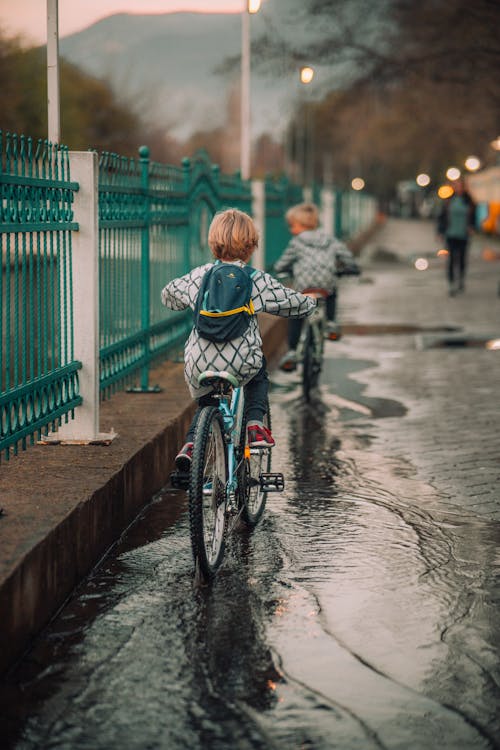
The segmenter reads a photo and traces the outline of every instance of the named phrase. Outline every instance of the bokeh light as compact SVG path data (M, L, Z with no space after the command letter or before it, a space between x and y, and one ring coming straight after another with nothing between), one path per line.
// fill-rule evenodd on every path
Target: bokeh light
M461 171L456 167L451 167L447 170L446 175L446 177L450 180L455 180L459 179L461 175Z
M484 247L482 251L481 256L484 260L489 262L494 261L500 260L500 251L496 250L491 247Z
M361 178L357 177L352 180L351 185L352 189L358 191L362 190L365 186L365 181Z
M497 151L500 151L500 134L497 138L492 141L491 142L490 144L493 149Z
M306 84L310 83L313 79L314 75L314 69L308 66L305 66L300 69L300 79L302 83Z
M444 199L449 198L454 193L453 188L449 185L442 185L438 190L438 194L439 198Z
M465 166L468 170L472 172L476 171L480 168L481 164L480 160L477 157L473 156L468 156L465 162Z
M440 257L444 257L448 256L449 252L446 248L440 248L437 252L437 256Z
M425 173L420 173L416 178L416 183L421 187L426 187L430 182L430 176Z
M491 350L500 350L500 339L493 339L486 342L486 349Z
M423 258L419 258L415 261L414 265L416 269L420 271L424 271L428 269L429 265L427 259Z

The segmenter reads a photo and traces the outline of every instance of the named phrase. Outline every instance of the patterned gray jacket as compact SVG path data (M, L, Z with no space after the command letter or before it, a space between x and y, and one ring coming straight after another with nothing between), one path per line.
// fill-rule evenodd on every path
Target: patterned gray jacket
M187 339L184 350L185 378L192 397L196 399L210 391L209 387L200 388L197 377L206 369L225 370L231 372L244 386L262 367L262 341L256 315L251 317L249 325L244 335L230 341L219 343L209 341L200 337L194 327ZM314 300L282 285L270 275L257 269L252 278L252 298L256 313L264 312L285 317L304 317L312 313L316 305ZM168 283L162 291L161 298L164 305L174 310L194 309L203 274L213 265L209 263L194 269L189 273ZM239 265L244 266L242 261L234 261Z
M288 271L292 274L296 288L301 290L314 287L320 287L332 291L336 288L338 263L343 261L349 264L353 259L352 253L343 242L317 229L304 231L293 237L285 251L275 264L274 269L277 273Z

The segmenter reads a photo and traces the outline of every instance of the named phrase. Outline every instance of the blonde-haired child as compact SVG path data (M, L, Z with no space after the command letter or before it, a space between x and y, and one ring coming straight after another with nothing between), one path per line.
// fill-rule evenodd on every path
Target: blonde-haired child
M232 340L217 342L202 338L193 326L184 348L185 378L192 397L198 401L198 407L186 437L185 443L175 459L177 468L181 471L188 471L191 461L195 428L200 409L210 403L209 388L199 386L198 376L207 369L230 371L245 388L248 440L250 447L273 447L274 440L270 432L262 423L267 404L268 378L257 316L253 315L244 334ZM219 262L244 266L250 259L258 244L258 233L252 218L245 213L236 209L228 209L215 215L209 228L208 243L213 255ZM314 300L298 292L285 287L270 275L260 270L255 270L252 276L252 299L255 313L264 312L285 317L304 317L313 311L315 304ZM203 277L213 264L208 263L194 269L182 277L170 281L164 288L161 296L163 304L174 310L194 309Z
M319 211L314 203L300 203L289 208L285 215L291 233L293 237L283 254L274 267L275 273L290 272L298 289L323 288L329 292L326 302L327 333L338 333L338 327L335 321L337 290L337 277L345 266L351 267L353 273L359 273L352 253L345 244L334 237L325 233L319 229ZM279 363L282 370L289 371L296 368L296 348L299 341L302 325L302 320L290 320L288 327L288 344L289 350Z

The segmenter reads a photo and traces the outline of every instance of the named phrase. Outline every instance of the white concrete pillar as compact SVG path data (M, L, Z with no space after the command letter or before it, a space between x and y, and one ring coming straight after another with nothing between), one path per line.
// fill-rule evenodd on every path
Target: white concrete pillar
M265 214L265 182L262 180L252 180L251 184L252 188L252 213L254 221L259 232L259 245L252 257L252 266L261 270L265 270L265 231L266 227Z
M303 187L303 198L304 202L312 203L313 201L313 190L311 186L308 185Z
M334 190L330 187L323 187L321 191L321 204L320 223L324 230L327 234L334 235Z
M75 193L74 208L74 219L79 225L79 231L72 233L73 320L74 332L74 359L82 362L82 367L78 374L79 380L79 391L83 401L82 405L75 410L75 418L67 423L62 424L52 439L65 443L74 443L107 442L114 437L114 433L104 435L99 432L99 252L98 215L98 155L94 152L69 152L71 180L79 183L79 190Z
M48 120L48 140L54 144L60 142L60 87L59 64L59 35L58 12L58 0L47 0L47 98Z

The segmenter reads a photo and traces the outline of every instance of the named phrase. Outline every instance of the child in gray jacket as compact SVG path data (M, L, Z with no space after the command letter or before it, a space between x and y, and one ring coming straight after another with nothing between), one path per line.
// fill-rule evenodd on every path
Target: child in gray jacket
M311 203L302 203L291 207L285 215L293 238L281 257L275 264L274 269L277 273L290 272L293 277L295 286L301 290L316 288L322 288L329 292L326 301L327 333L337 336L339 330L335 320L337 292L337 277L345 267L350 267L350 273L359 273L354 257L345 244L334 237L326 234L318 228L319 220L319 212L317 206ZM288 333L288 342L289 350L280 363L280 367L287 372L296 368L296 348L299 341L303 320L289 320Z
M205 405L209 388L200 387L198 380L200 374L208 369L229 371L245 388L248 440L250 447L271 447L275 444L271 434L263 423L267 402L268 380L265 360L262 350L262 341L256 314L250 317L248 327L242 336L228 341L216 342L201 337L194 326L184 347L185 378L192 397L198 401L198 408L187 434L185 443L176 458L176 466L181 471L188 471L191 463L194 433L200 409ZM209 229L208 243L214 257L224 263L244 266L250 259L258 244L258 232L250 216L236 209L228 209L215 215ZM252 300L255 313L265 312L285 317L303 317L313 312L315 301L301 293L285 287L270 275L257 269L252 276ZM164 288L161 295L163 304L174 310L194 309L203 277L212 264L208 263L194 269L189 273L168 283Z

